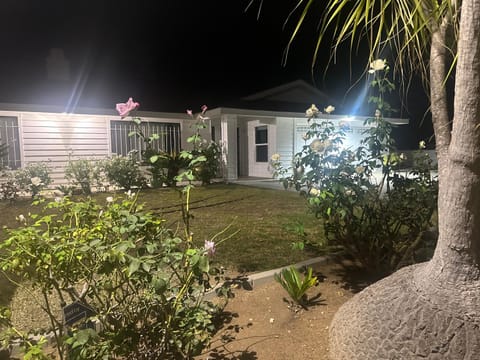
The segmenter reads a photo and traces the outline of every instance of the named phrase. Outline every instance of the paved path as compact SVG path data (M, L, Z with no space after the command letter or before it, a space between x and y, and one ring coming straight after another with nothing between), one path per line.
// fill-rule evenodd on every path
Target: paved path
M240 178L236 180L232 181L232 183L243 185L258 187L262 188L273 189L284 190L283 186L278 180L266 178L257 178L250 177L246 178Z

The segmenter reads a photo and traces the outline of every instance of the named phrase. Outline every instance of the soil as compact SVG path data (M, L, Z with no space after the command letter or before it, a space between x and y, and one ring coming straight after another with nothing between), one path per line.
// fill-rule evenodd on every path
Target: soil
M195 360L314 360L328 359L328 332L331 321L338 308L356 293L372 282L363 271L349 262L331 260L313 268L319 281L317 285L308 291L309 304L304 308L293 306L286 291L274 280L262 285L252 287L246 286L247 282L236 281L244 286L237 285L233 292L234 297L230 299L222 315L219 329L212 341L210 347ZM39 312L31 311L31 316L26 316L22 324L39 321ZM236 273L237 279L246 279Z
M328 359L328 332L331 321L338 308L355 294L371 282L359 269L346 262L341 263L333 262L320 265L316 272L319 281L317 286L309 290L308 295L311 303L305 309L292 305L285 290L275 281L256 287L252 290L239 288L234 291L234 298L230 300L225 309L224 319L225 323L213 339L210 347L198 360L226 359L233 360L273 359L278 360L317 360Z

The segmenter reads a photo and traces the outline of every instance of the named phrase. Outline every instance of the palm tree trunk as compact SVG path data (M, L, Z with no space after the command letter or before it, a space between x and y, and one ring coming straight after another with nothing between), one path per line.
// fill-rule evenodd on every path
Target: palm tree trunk
M450 141L450 135L445 133L446 125L441 113L433 118L438 147L439 163L439 198L438 202L439 220L439 239L435 254L429 268L436 281L458 284L472 285L480 280L480 36L480 0L463 1L460 33L461 35L458 45L458 58L455 90L454 113L454 124ZM434 103L432 95L432 109L440 108L441 101ZM444 83L432 84L432 93ZM431 58L431 69L438 65L435 58Z
M439 238L435 253L431 261L404 268L362 291L341 307L335 316L330 328L330 355L332 359L354 360L401 359L430 359L469 360L478 359L480 352L480 114L480 0L463 0L462 4L456 75L453 128L451 134L446 103L446 94L444 86L446 53L444 47L447 31L446 23L432 33L432 50L430 56L432 115L437 144L437 154L439 161Z

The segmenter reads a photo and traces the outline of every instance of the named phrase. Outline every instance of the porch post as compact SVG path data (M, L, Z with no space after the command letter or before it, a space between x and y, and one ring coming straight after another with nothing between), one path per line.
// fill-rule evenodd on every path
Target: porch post
M238 176L237 171L237 146L238 148L237 139L237 115L227 115L223 114L221 118L221 139L223 150L224 178L227 181L237 180Z

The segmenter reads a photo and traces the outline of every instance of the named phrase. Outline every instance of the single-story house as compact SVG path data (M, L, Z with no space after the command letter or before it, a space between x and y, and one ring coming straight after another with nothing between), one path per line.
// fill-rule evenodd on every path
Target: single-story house
M304 143L302 137L308 126L304 110L314 103L321 109L330 104L327 96L305 82L297 81L246 97L240 103L240 107L221 107L209 110L207 114L210 119L210 127L203 132L203 137L219 142L224 148L224 161L223 178L229 181L235 180L241 177L271 177L269 162L272 154L279 153L282 160L288 163ZM0 104L0 143L7 143L9 147L8 155L1 160L12 169L18 168L33 162L46 162L52 170L53 186L65 183L63 170L69 159L100 159L115 154L126 155L129 151L140 148L142 141L127 134L135 128L130 118L121 119L114 110L88 109L79 109L72 113L63 113L62 109L48 106ZM157 146L166 151L177 151L188 146L186 139L192 134L191 120L187 114L178 113L145 112L139 111L135 115L141 117L143 130L147 135L156 133L161 135ZM348 121L351 129L347 141L351 145L357 144L361 139L364 118L324 114L334 122ZM408 124L407 119L389 119L394 125Z

